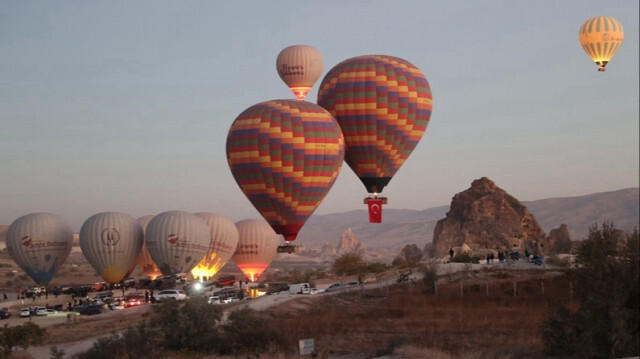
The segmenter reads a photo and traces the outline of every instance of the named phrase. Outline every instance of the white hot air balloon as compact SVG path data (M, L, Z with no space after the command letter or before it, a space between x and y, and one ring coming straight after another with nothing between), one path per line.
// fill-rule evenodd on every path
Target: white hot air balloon
M147 277L153 280L157 277L163 275L151 257L146 246L143 240L143 245L137 259L137 264L143 271ZM146 229L148 224L156 215L147 215L137 219L137 222L142 226L143 232L146 236Z
M180 211L168 211L157 215L148 223L146 230L145 243L153 260L164 275L172 275L180 273L187 273L200 262L209 249L210 237L210 230L204 220L196 215Z
M307 45L294 45L283 49L278 55L276 63L277 70L280 77L296 96L298 100L304 100L311 87L316 83L323 70L323 58L320 52L314 47Z
M123 213L113 212L104 212L93 215L83 223L80 233L80 247L87 260L107 283L118 283L130 272L135 263L143 243L143 235L142 226L131 216Z
M238 246L232 258L235 263L250 281L255 282L275 258L277 254L277 249L280 241L280 237L265 220L259 219L248 219L236 223L239 236Z
M221 215L213 213L195 213L206 222L210 229L210 242L208 251L202 260L190 271L195 278L203 279L212 277L225 265L235 252L238 242L238 231L234 223L227 218Z
M6 236L6 243L8 252L13 259L36 283L45 285L50 283L57 270L69 256L73 245L73 234L69 225L63 218L54 214L46 213L33 213L18 218L9 226Z

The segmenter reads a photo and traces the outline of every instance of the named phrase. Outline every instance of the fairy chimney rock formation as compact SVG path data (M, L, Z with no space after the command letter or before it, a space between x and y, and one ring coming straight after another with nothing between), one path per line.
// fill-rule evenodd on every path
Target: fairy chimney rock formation
M325 243L321 249L320 254L320 256L322 259L335 257L336 255L336 251L334 247L329 243Z
M339 255L347 253L355 253L359 252L363 250L363 244L357 240L357 239L351 228L347 228L342 234L338 245L336 249L337 254Z
M522 252L527 250L533 253L544 253L548 246L547 236L527 208L488 178L483 177L473 181L470 188L455 195L452 200L450 209L445 218L438 221L434 231L433 242L430 254L434 256L448 255L449 249L468 246L472 252L480 254L490 251L509 251L516 250Z

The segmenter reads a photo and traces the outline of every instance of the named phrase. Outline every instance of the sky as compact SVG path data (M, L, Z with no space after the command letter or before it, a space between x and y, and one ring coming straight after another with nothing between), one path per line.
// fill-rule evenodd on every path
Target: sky
M404 58L422 70L430 84L434 100L431 120L423 139L383 192L390 199L387 208L423 209L449 204L455 194L468 188L473 180L485 176L520 200L583 195L639 186L639 4L637 0L497 1L219 1L38 1L0 0L0 224L8 224L25 213L50 212L64 217L76 231L92 214L108 211L125 212L135 217L172 210L216 212L235 220L260 217L234 181L226 161L225 144L230 124L245 108L269 99L294 98L277 74L274 62L281 49L294 44L314 45L324 56L324 74L341 61L358 55L383 54ZM615 17L625 28L625 42L602 74L578 44L578 30L584 21L599 14ZM361 201L367 191L345 163L335 184L314 214L336 213L365 208ZM316 103L318 82L306 99Z

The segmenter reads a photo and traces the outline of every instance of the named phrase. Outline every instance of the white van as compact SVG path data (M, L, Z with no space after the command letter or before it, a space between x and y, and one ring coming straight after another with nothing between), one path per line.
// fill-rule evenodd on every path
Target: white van
M289 293L294 294L311 294L311 286L307 283L300 283L296 284L293 284L289 285Z

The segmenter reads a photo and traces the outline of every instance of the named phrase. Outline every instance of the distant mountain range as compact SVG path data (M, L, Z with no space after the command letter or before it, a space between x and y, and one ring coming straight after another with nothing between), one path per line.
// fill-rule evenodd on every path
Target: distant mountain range
M318 249L328 242L335 246L338 242L341 234L347 228L351 228L358 240L362 242L366 249L389 249L400 250L404 245L414 243L421 247L432 240L433 232L437 221L444 218L449 209L449 205L420 210L394 209L385 208L383 212L383 224L369 224L367 209L332 214L312 216L305 225L299 235L297 242L308 248ZM619 228L629 231L640 225L640 207L639 188L630 188L616 191L599 193L575 197L564 197L522 202L530 210L546 233L564 223L568 226L573 240L584 240L590 226L595 223L600 224L605 221L611 221Z

